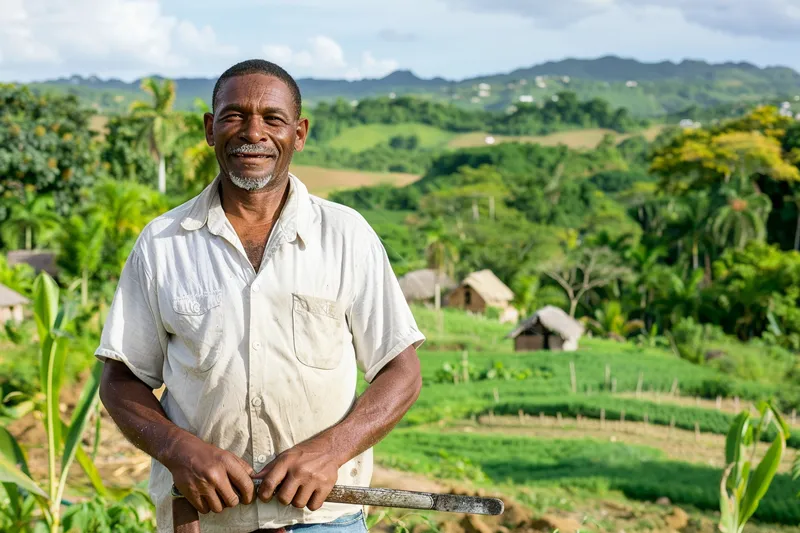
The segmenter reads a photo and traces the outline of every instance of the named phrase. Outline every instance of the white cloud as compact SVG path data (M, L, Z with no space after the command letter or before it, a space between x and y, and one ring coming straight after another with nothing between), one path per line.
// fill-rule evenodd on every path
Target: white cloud
M376 59L370 51L363 52L360 63L353 64L347 61L342 47L332 38L322 35L318 35L309 39L307 49L295 50L285 44L272 44L263 46L262 50L266 59L274 62L287 69L294 70L296 75L321 77L342 77L346 79L360 79L366 77L381 77L397 69L399 63L392 59Z
M770 40L791 39L800 39L800 0L584 0L560 0L556 2L537 2L526 0L442 0L452 7L481 12L511 13L529 18L543 28L567 28L580 21L622 7L637 9L658 7L676 11L688 22L731 35L754 36Z
M236 53L236 48L218 43L214 30L209 25L199 28L190 22L165 14L158 0L72 0L68 2L56 0L7 0L12 4L0 11L0 55L3 59L3 69L38 72L45 63L51 72L61 66L68 68L69 72L115 74L125 77L125 73L168 69L174 72L189 71L193 63L208 59L230 57Z

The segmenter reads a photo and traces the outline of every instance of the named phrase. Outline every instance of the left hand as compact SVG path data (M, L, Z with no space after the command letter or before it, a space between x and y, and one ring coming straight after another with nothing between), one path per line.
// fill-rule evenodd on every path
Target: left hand
M337 480L339 465L330 448L328 443L316 443L312 440L301 443L281 453L253 477L263 479L257 495L263 502L269 502L274 495L282 505L290 504L297 508L307 507L313 512L321 507Z

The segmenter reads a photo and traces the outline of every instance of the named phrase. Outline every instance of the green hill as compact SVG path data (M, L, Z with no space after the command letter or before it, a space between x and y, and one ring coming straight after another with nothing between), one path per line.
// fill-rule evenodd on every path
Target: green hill
M441 78L423 79L406 70L394 72L382 78L353 81L326 79L302 78L298 80L306 102L311 105L340 98L351 100L390 95L417 95L428 99L453 103L471 109L501 110L532 98L534 102L543 102L564 89L575 91L581 99L600 97L607 100L614 106L625 106L635 115L653 117L676 112L694 105L705 107L742 101L755 102L770 98L791 98L800 93L800 73L785 67L762 68L746 63L731 63L713 64L702 61L644 63L633 59L606 56L593 59L571 59L544 63L508 72L459 80L446 80ZM125 109L134 97L141 96L138 79L129 83L114 79L85 78L74 76L31 84L37 88L74 93L105 111ZM178 89L176 107L190 110L196 97L209 101L215 79L211 78L177 78Z

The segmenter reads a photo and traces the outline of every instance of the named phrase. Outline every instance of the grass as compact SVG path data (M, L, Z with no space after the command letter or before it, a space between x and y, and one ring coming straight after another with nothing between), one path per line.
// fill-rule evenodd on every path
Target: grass
M544 439L516 436L436 433L424 431L396 430L375 447L377 460L381 463L435 476L461 471L478 484L488 487L504 484L520 487L556 487L587 490L603 497L610 491L621 491L629 499L649 501L665 496L673 502L711 511L719 508L719 480L722 473L718 468L667 460L661 451L653 448L587 439ZM756 519L772 523L795 524L800 520L800 502L795 495L796 489L789 475L778 474L755 514Z
M515 136L493 135L496 143L509 142L519 142L536 143L546 146L555 146L562 144L574 149L593 148L599 143L606 134L615 135L617 143L634 134L618 134L612 130L599 128L566 131L538 136ZM486 145L485 140L489 134L482 132L473 132L456 136L448 144L448 148L466 148ZM641 132L648 140L653 140L664 127L659 125L651 127Z
M308 188L311 193L324 198L331 192L338 189L377 185L383 183L388 183L398 186L403 186L418 180L420 176L402 173L388 173L333 169L311 166L292 165L291 170Z
M417 123L407 123L403 124L375 124L361 125L348 128L341 132L326 144L332 148L345 149L356 152L360 152L378 145L388 143L391 138L397 136L408 136L415 135L419 138L420 146L424 148L430 148L445 147L449 141L457 135L440 129L436 127Z

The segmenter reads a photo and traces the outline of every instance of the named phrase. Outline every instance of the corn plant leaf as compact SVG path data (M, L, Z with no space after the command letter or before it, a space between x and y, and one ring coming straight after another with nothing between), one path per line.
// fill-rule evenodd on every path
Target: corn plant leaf
M760 501L766 493L773 478L780 464L781 458L785 450L786 444L785 437L779 428L778 435L769 448L753 473L743 497L739 511L739 522L743 524L753 515Z
M47 273L41 272L34 281L34 315L37 326L40 341L46 338L49 331L53 329L58 311L59 289L55 281Z
M66 438L64 444L64 450L62 458L62 478L66 478L66 473L75 457L76 450L80 447L80 441L88 423L92 411L99 400L99 393L100 379L103 369L103 362L98 360L95 363L89 378L85 385L80 398L75 408Z
M791 434L791 430L788 424L783 417L778 409L776 409L770 402L768 405L769 410L771 411L775 421L780 427L783 433L783 437L788 440Z
M794 460L793 460L791 472L792 472L792 479L796 480L796 479L800 478L800 451L795 456Z
M46 498L47 497L44 491L27 475L10 460L4 455L0 453L0 482L5 482L12 483L30 492Z
M0 426L0 454L4 455L9 461L18 466L25 475L30 476L30 473L28 469L26 457L24 452L16 440L5 427ZM3 487L9 499L9 508L10 516L21 516L23 503L23 498L14 483L3 483Z

